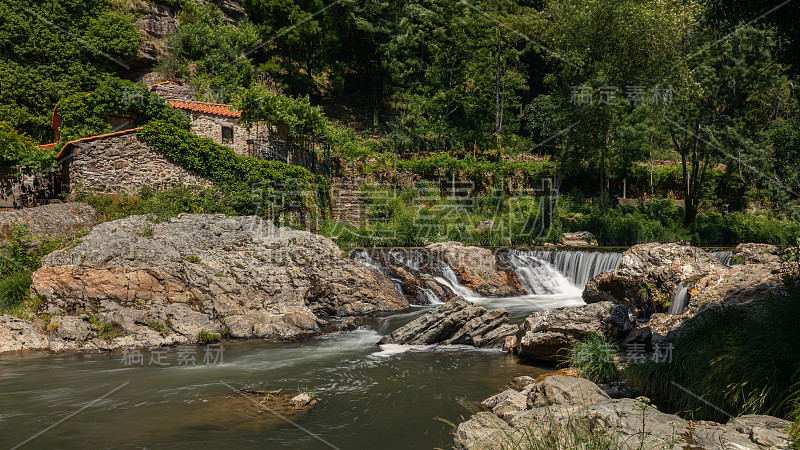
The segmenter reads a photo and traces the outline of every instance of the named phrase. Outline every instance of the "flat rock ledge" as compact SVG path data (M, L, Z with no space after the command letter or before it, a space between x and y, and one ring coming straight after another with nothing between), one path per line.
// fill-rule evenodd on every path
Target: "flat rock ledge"
M42 297L42 316L51 318L38 329L24 321L4 316L0 320L0 352L48 348L52 350L152 347L196 342L199 332L216 333L233 338L260 338L272 340L297 340L319 334L323 316L356 316L404 310L410 305L382 274L347 258L330 239L307 232L275 227L259 218L184 214L163 223L155 223L140 215L97 225L75 248L54 252L44 258L42 267L33 274L32 294Z
M499 347L505 344L506 338L514 335L518 332L519 326L508 324L508 313L504 308L488 311L484 307L476 306L461 297L457 297L436 309L429 312L398 329L381 340L379 344L404 344L427 345L433 344L452 345L456 344L471 345L478 347Z
M553 375L538 381L522 376L511 383L515 386L485 400L482 405L487 411L477 413L457 427L454 440L455 448L473 450L511 448L517 449L538 448L576 448L591 428L596 437L598 430L604 432L611 448L660 448L725 450L734 448L751 450L774 449L790 449L793 441L787 431L792 424L788 421L769 416L747 415L736 418L727 424L705 421L691 423L676 415L660 412L645 399L611 398L598 386L586 379L568 376Z

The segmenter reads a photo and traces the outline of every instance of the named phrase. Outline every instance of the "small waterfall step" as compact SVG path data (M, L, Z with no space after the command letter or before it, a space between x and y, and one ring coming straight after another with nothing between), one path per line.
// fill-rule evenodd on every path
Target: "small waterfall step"
M685 283L681 282L671 300L669 309L667 314L682 314L686 308L688 304L689 296L688 291L688 287Z

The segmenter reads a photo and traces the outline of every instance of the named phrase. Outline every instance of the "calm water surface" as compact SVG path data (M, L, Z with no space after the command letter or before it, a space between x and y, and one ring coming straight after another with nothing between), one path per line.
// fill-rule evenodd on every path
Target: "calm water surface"
M28 443L24 448L281 448L316 449L329 447L267 412L257 413L250 403L240 397L227 395L232 391L223 382L236 388L296 390L300 387L315 392L320 402L311 410L290 419L339 448L426 449L452 446L452 428L438 418L455 422L471 413L462 403L479 402L502 388L511 378L521 375L537 376L549 370L520 364L516 358L496 350L479 350L467 347L440 347L376 346L382 335L426 311L419 307L412 312L377 321L379 332L365 329L329 335L304 343L275 343L257 342L224 344L223 364L203 364L204 349L198 346L194 366L178 365L178 349L171 348L161 361L165 366L150 364L152 352L143 351L143 365L124 365L122 353L53 355L43 354L0 356L0 449L13 447L127 382L128 384ZM549 302L520 298L512 301L518 309L538 310Z

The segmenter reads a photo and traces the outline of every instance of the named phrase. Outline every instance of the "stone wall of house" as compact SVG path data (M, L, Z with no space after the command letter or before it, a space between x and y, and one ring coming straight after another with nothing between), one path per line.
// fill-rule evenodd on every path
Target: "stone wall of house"
M165 100L184 100L191 101L193 98L191 90L185 87L175 83L167 82L169 83L158 84L151 87L151 92L155 93Z
M70 157L66 159L64 168L71 193L80 190L100 192L122 192L134 194L146 186L156 189L164 189L180 185L198 185L211 186L211 182L200 175L186 171L180 166L168 160L160 153L138 138L135 132L111 137L75 143Z
M231 148L237 153L243 155L249 155L247 139L266 138L269 134L267 126L259 126L257 134L255 126L250 132L244 126L237 124L237 118L209 114L198 112L190 112L191 124L191 131L198 135L209 138L220 144L225 145ZM230 127L234 129L233 143L223 143L222 138L222 127Z
M53 199L57 199L61 189L60 178L58 170L27 173L16 167L0 167L0 208L16 208L46 204Z

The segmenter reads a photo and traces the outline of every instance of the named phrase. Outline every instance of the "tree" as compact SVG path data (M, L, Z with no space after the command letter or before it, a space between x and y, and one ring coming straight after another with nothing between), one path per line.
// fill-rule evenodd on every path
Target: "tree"
M793 99L790 84L785 74L786 68L774 60L776 46L774 32L751 28L743 30L718 42L713 34L709 35L705 50L676 69L671 78L675 88L675 101L670 105L663 105L661 110L674 147L681 157L686 204L684 225L691 225L697 216L709 164L719 160L736 165L742 181L749 183L773 183L775 177L764 170L764 165L753 162L752 157L758 154L763 143L760 136L775 123L784 119L796 105Z
M0 2L0 116L16 128L27 133L38 141L53 141L50 123L53 106L61 99L76 92L92 90L107 75L123 74L138 53L141 37L128 16L113 11L107 0L41 0L34 2Z
M599 182L600 191L609 194L612 167L626 167L627 163L639 158L651 133L630 133L636 128L628 126L624 136L642 138L638 145L620 141L620 130L636 121L636 116L642 114L641 105L658 85L663 85L671 66L678 62L683 38L696 27L699 9L695 4L674 0L648 0L643 2L630 0L549 0L542 11L545 21L534 37L543 43L537 47L556 67L555 72L545 77L549 92L529 105L530 129L541 141L557 139L563 146L558 149L564 171L585 173Z

